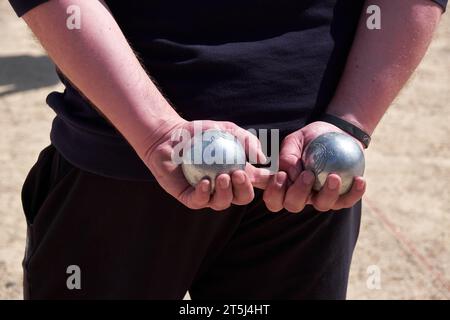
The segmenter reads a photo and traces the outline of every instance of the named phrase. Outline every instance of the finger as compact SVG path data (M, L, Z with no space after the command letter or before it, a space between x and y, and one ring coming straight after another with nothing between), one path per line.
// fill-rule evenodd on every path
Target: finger
M280 212L283 208L284 197L286 190L288 178L286 172L280 171L272 176L265 190L263 195L263 199L269 211L274 212Z
M261 143L257 136L246 130L234 124L233 133L237 138L239 142L242 144L249 159L250 163L256 163L263 164L267 162L267 159L262 149Z
M290 180L295 181L302 170L301 165L301 160L303 145L303 139L301 135L293 133L289 135L283 140L280 151L279 162L280 170L287 172Z
M267 169L261 168L257 168L251 164L247 163L245 169L245 171L253 187L261 189L266 189L266 187L270 180L272 176L271 171Z
M287 190L283 205L286 210L292 213L297 213L303 210L307 202L313 186L315 178L314 174L310 171L303 171L298 177L292 185Z
M367 185L365 179L362 177L356 177L353 182L352 186L349 192L339 197L333 208L334 210L338 210L344 208L349 208L356 204L362 197L364 195Z
M230 206L233 199L233 195L231 181L231 177L227 174L220 174L216 179L215 188L214 193L210 202L209 205L213 210L220 211L227 209Z
M312 201L314 206L317 210L322 212L330 210L338 199L339 197L339 189L341 185L341 178L336 174L329 174L323 187L317 194L312 197Z
M210 192L211 184L209 180L203 179L196 185L195 189L189 186L179 197L180 201L188 207L192 209L199 209L207 207L210 199Z
M232 203L239 205L245 205L249 203L253 200L254 196L254 190L249 178L246 173L242 170L238 170L233 172L231 178L232 184L233 198Z

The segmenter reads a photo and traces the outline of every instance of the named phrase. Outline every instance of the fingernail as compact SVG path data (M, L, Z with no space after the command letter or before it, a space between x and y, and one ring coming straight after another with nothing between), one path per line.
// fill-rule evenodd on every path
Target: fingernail
M224 189L228 188L229 184L229 180L227 179L222 179L220 182L220 187Z
M209 183L205 184L203 184L202 187L201 191L202 190L204 192L208 192L209 190Z
M339 181L338 181L334 179L330 179L328 182L328 188L331 190L335 190L338 186Z
M259 151L259 163L264 164L267 162L267 159L265 155L262 151Z
M283 174L278 173L276 176L276 183L281 186L282 185L284 184L285 178Z
M299 173L297 169L295 167L291 167L289 170L289 177L293 182L296 179Z
M309 171L305 171L302 175L302 181L307 185L309 185L313 183L315 179L315 177L313 173Z
M244 174L237 174L236 177L235 182L238 184L244 184L246 180L246 178Z
M356 188L358 191L362 191L364 188L364 181L360 180L357 180L356 183Z

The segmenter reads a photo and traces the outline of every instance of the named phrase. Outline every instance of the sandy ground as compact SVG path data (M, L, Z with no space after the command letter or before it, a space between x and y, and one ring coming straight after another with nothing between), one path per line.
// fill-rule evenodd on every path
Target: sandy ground
M425 59L410 82L384 118L374 137L372 146L367 153L367 176L369 187L364 202L364 211L360 239L355 252L350 280L348 298L353 299L448 299L450 295L450 203L449 194L450 172L449 111L447 105L450 100L450 17L448 13L443 19L434 41ZM25 225L20 200L20 190L26 174L35 161L40 150L49 143L49 132L53 113L45 104L45 97L50 90L60 89L50 63L21 20L15 17L7 2L1 1L0 7L0 112L0 299L18 299L22 298L21 285L21 261L24 253Z

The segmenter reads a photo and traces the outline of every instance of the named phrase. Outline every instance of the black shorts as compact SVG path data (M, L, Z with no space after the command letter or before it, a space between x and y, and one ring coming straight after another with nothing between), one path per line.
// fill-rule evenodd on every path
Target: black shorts
M345 299L352 253L359 233L361 204L338 212L319 213L309 206L300 214L281 213L273 214L265 208L261 192L257 190L255 200L247 206L233 206L221 213L207 209L196 211L186 208L169 195L155 182L142 182L118 180L89 173L73 166L60 155L52 145L42 151L37 162L31 170L25 182L22 193L23 205L28 225L28 241L24 261L24 296L28 299L182 299L188 289L192 299Z

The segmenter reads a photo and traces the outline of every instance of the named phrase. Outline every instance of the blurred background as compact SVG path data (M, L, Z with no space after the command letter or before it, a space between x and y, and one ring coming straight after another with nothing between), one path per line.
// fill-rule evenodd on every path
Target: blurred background
M367 166L366 175L369 187L363 202L363 217L359 241L354 255L348 294L348 299L450 299L450 114L448 105L450 100L450 17L448 12L443 18L427 55L413 77L388 112L375 133L371 147L367 152ZM22 20L18 19L6 1L0 1L0 151L0 299L22 299L22 271L21 266L25 245L25 223L20 200L20 190L27 173L36 160L39 152L49 144L49 135L53 112L45 104L46 95L53 90L62 90L58 82L51 63Z

